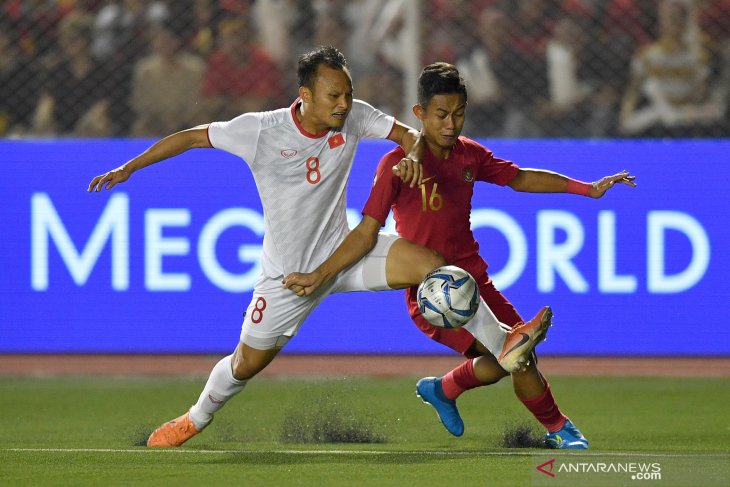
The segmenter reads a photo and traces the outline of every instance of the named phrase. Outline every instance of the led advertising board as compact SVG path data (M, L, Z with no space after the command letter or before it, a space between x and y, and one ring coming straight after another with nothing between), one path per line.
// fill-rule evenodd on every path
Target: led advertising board
M242 160L218 150L195 150L143 170L109 192L89 194L85 190L92 177L113 168L145 149L152 140L103 140L1 141L0 216L0 353L224 353L234 349L256 277L263 230L262 210L251 174ZM495 282L526 319L547 303L556 313L548 341L539 346L542 354L661 355L727 355L730 351L730 332L727 324L730 247L730 170L728 141L658 141L482 140L497 155L523 166L547 169L589 181L627 169L637 176L638 188L616 187L599 201L568 194L528 194L477 182L473 202L472 225ZM295 353L441 353L449 351L429 340L409 321L401 291L332 295L314 312L285 351ZM359 146L347 194L351 227L358 221L379 158L393 146L387 141L367 141Z

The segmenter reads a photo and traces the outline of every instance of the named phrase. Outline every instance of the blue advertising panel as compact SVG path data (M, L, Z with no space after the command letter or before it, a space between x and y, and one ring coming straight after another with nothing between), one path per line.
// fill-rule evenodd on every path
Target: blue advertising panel
M217 150L196 150L145 169L111 191L88 195L86 188L91 178L127 160L150 145L151 140L0 141L0 353L48 352L147 353L226 353L235 347L258 268L264 217L248 166L235 157ZM618 187L599 200L564 194L526 194L479 182L476 188L471 222L495 283L527 319L543 305L551 304L556 316L547 341L539 347L544 354L657 355L730 355L730 299L726 296L730 278L730 196L730 141L484 141L497 155L527 167L538 167L590 181L626 168L637 176L638 188ZM423 336L407 317L402 291L331 296L316 310L287 348L288 353L444 353L448 350ZM347 197L352 226L357 222L379 157L393 146L388 142L366 142L358 150Z

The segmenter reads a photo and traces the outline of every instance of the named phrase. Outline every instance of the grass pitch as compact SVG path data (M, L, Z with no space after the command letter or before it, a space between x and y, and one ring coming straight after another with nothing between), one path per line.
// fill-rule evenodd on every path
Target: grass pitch
M454 438L445 431L432 409L414 396L414 379L374 379L348 378L337 380L254 379L244 392L229 402L208 429L179 449L155 450L141 446L149 432L161 423L179 415L196 400L205 379L66 378L62 379L0 379L0 484L11 485L263 485L400 485L436 486L465 485L524 486L534 484L535 457L568 458L570 454L531 448L513 448L543 434L537 423L515 398L508 381L465 393L458 402L467 427L463 438ZM668 462L683 463L682 471L691 472L694 467L726 486L730 431L730 381L726 379L654 378L551 378L551 385L559 405L591 440L590 456L603 461L660 455ZM654 485L692 485L692 478L656 481Z

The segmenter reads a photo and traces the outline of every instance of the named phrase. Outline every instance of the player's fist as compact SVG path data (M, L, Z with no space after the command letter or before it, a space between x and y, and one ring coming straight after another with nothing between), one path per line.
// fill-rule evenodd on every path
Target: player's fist
M417 162L408 157L403 157L392 169L395 174L405 183L412 187L419 186L422 182L422 166L420 162Z
M322 278L317 271L310 273L299 273L297 272L291 273L285 277L282 281L283 286L299 296L310 296L322 283Z

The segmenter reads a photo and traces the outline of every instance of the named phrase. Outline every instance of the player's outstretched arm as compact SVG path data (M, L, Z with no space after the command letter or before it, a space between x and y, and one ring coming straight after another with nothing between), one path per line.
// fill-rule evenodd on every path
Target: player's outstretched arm
M365 215L360 224L351 231L336 250L316 269L310 273L292 273L286 276L282 282L284 286L299 296L307 296L313 293L323 284L327 282L344 269L358 261L370 251L375 245L380 227L380 221Z
M617 184L622 184L636 188L635 177L626 171L602 178L595 182L589 183L578 181L557 173L544 170L523 168L508 185L516 191L539 193L569 193L578 194L595 198L601 198L606 192Z
M172 134L158 141L142 153L121 166L106 173L95 177L88 186L87 192L98 192L103 189L109 190L116 185L129 179L132 173L150 165L177 155L194 148L212 148L208 139L207 130L208 125L206 124Z

